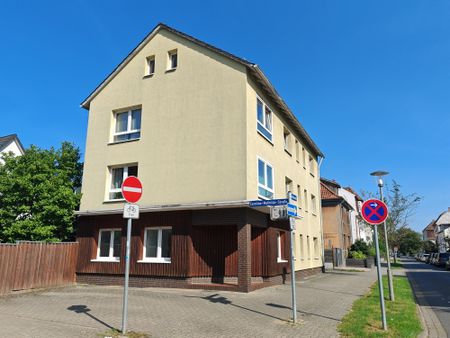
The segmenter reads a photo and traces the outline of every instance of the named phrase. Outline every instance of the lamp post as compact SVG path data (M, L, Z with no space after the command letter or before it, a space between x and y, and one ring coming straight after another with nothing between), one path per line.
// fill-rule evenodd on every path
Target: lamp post
M395 301L395 297L394 292L392 276L390 262L390 258L388 240L387 232L386 221L383 222L385 242L387 258L387 271L389 290L390 301ZM382 177L389 174L389 172L383 171L376 171L369 174L372 176L378 177L378 183L380 198L380 200L384 202L383 193L383 189L384 183Z

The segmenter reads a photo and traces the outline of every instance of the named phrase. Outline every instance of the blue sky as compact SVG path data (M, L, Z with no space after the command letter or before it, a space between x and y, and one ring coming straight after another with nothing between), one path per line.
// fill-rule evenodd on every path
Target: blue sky
M285 100L325 154L322 175L358 190L376 190L376 181L368 175L372 170L383 169L391 172L390 178L398 181L406 193L416 192L424 199L411 222L412 227L419 230L450 205L450 2L445 0L309 1L246 2L238 1L203 2L199 1L91 1L87 0L24 2L5 0L0 11L0 87L1 111L0 136L16 132L26 147L33 143L46 149L68 139L84 150L87 113L78 105L159 21L260 65Z

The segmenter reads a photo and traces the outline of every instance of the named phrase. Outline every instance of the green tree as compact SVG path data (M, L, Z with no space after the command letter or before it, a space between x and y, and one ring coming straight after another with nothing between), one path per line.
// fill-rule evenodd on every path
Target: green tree
M436 253L438 252L438 248L436 243L432 241L428 240L426 241L422 241L421 246L422 244L422 250L426 253Z
M82 166L79 149L70 143L64 142L59 149L44 150L34 146L27 148L23 156L14 157L10 154L3 155L4 164L0 166L0 242L13 242L21 240L64 241L73 239L74 232L73 225L75 217L74 212L78 207L80 199L79 187L81 186Z
M396 235L399 247L399 251L406 254L417 253L421 249L422 245L421 235L408 227L405 227L398 230Z
M369 256L369 247L367 243L363 240L361 239L357 239L352 245L350 249L350 251L353 251L357 252L357 251L361 252L367 256Z

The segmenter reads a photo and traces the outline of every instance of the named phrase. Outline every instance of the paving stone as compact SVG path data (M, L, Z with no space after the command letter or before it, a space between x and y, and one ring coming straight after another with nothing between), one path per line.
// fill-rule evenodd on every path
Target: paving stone
M133 331L150 333L154 337L293 337L297 336L318 337L338 337L336 328L342 318L349 310L353 302L365 293L376 278L376 269L367 272L333 271L318 275L297 283L298 315L299 323L295 325L291 324L291 296L289 284L261 289L248 294L223 291L212 291L151 288L145 289L131 288L129 292L129 315L128 328ZM76 286L0 298L0 337L86 337L93 337L112 328L120 329L122 306L122 287L86 286Z

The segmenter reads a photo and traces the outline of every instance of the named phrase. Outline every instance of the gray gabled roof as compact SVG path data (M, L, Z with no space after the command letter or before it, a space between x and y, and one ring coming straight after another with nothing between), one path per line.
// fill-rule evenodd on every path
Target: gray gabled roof
M294 132L307 142L305 143L316 156L324 157L323 154L300 123L287 105L277 92L263 72L256 64L248 61L193 37L189 35L161 23L159 23L126 57L89 95L81 104L82 108L89 109L90 103L98 94L132 59L159 31L163 29L173 33L203 47L235 61L236 62L245 66L249 73L258 85L262 88L264 92L275 104L283 116L289 123Z
M24 154L24 148L17 135L18 134L12 134L1 137L0 138L0 152L1 152L10 144L15 141L17 144L22 154Z

